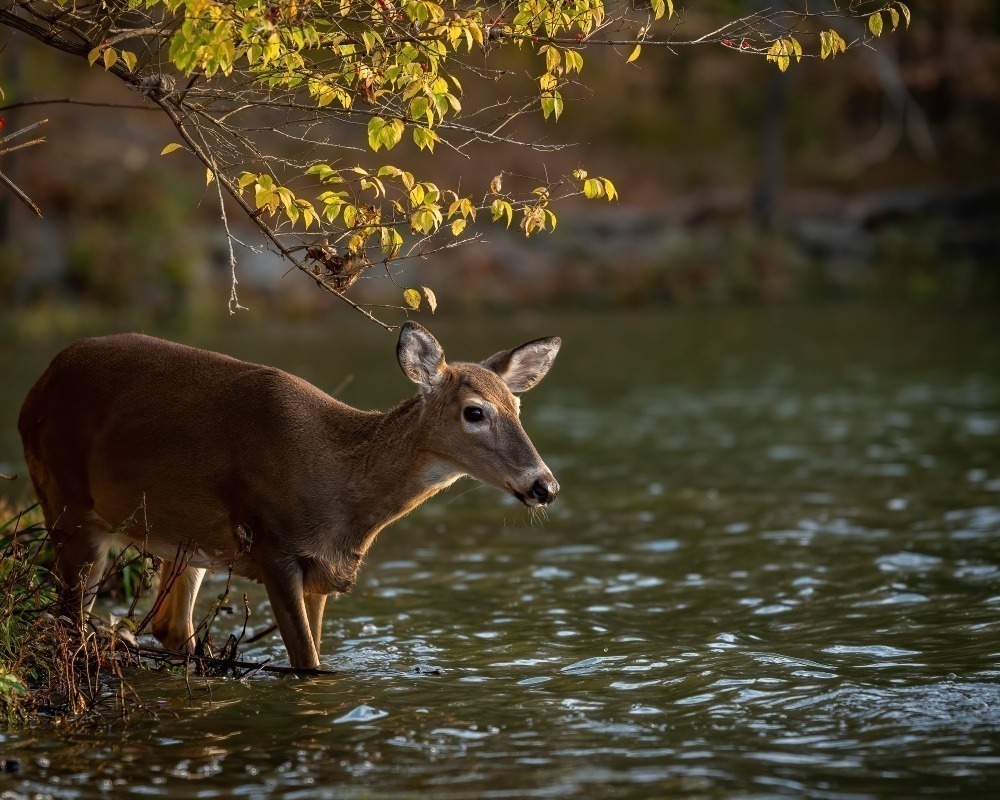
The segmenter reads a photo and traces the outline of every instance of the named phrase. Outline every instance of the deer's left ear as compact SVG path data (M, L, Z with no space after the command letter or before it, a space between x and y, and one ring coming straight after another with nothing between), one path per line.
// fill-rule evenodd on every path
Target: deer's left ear
M530 390L547 374L561 346L561 339L557 337L547 337L529 342L519 347L497 353L485 360L482 365L496 372L514 394Z

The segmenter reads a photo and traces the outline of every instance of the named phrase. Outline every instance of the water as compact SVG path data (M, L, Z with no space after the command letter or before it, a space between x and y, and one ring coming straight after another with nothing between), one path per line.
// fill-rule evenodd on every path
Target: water
M1000 338L991 313L785 309L550 318L517 323L440 322L432 327L456 357L480 356L528 338L558 332L566 342L551 376L524 399L524 424L564 488L549 514L533 516L495 491L462 482L380 536L353 594L327 606L323 662L337 677L204 680L137 672L132 683L157 715L93 733L66 733L48 726L0 734L0 753L22 758L22 773L0 776L2 797L279 797L283 798L758 797L992 797L1000 772ZM387 336L353 327L348 351L342 328L279 334L233 333L204 343L285 366L330 389L354 373L342 396L357 405L386 407L407 392ZM19 383L3 401L3 443L10 445L17 403L55 345L3 349L0 366ZM249 659L283 658L274 636L247 652ZM251 586L255 630L271 621L260 591Z

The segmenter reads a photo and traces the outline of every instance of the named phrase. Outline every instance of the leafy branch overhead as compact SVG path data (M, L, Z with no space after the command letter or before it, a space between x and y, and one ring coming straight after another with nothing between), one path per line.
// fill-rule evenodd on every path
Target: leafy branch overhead
M830 58L868 41L846 41L835 26L846 17L864 20L873 38L910 20L904 3L849 0L817 12L812 3L788 4L738 18L709 33L685 39L685 12L671 0L520 0L493 4L471 0L168 0L15 0L0 13L0 22L110 72L141 93L169 117L180 137L163 148L163 155L187 153L200 161L221 199L227 194L267 237L274 248L321 287L343 297L357 279L377 265L392 280L394 263L463 241L482 217L529 235L557 227L556 202L575 195L594 200L615 201L619 195L611 179L578 169L567 175L537 181L503 170L487 185L450 187L386 161L397 148L432 153L443 147L469 159L478 145L514 144L544 152L562 147L520 137L516 122L528 114L558 121L583 71L588 48L613 47L628 63L637 63L645 47L721 46L773 62L782 70L805 57ZM509 100L495 105L468 102L465 85L487 81L510 85ZM437 304L429 288L401 287L404 307ZM517 52L525 69L509 69Z

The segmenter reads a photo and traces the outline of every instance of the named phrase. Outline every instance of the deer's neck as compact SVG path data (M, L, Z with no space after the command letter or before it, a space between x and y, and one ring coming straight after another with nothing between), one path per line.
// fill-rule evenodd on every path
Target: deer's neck
M461 469L435 453L424 417L428 412L419 396L407 400L385 413L365 414L353 433L351 448L355 454L350 490L345 497L347 530L343 531L351 551L363 555L380 530L406 514L462 476Z

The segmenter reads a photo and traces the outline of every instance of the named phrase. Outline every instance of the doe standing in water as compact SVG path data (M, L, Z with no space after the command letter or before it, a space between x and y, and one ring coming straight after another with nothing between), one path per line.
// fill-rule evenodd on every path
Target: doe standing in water
M496 354L480 363L447 363L438 341L423 327L409 321L402 326L396 353L401 368L420 391L386 413L362 411L337 401L305 381L280 370L138 334L124 334L78 341L59 354L29 393L18 420L28 468L56 546L55 568L65 609L88 612L106 568L109 545L134 541L165 560L161 590L152 631L166 647L189 652L194 647L193 604L206 569L224 569L264 583L293 668L317 667L326 597L351 589L364 556L379 531L465 474L509 492L529 507L550 504L560 488L520 425L518 393L529 390L546 375L560 347L560 338L544 338Z

